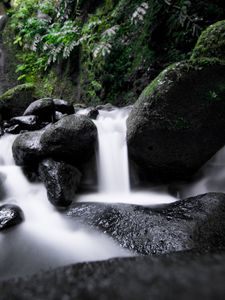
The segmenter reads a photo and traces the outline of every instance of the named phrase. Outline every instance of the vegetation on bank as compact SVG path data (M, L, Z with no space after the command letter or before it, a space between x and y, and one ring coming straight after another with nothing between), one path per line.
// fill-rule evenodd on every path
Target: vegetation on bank
M96 0L15 0L13 6L8 12L10 19L5 34L5 40L8 40L9 48L14 44L18 63L17 68L18 80L22 83L30 83L36 85L36 93L38 97L55 96L65 98L74 102L84 102L88 104L95 104L106 102L121 105L134 102L147 84L155 78L165 67L174 62L189 58L193 47L202 31L209 25L225 17L225 12L222 1L214 1L210 0L202 1L180 0Z

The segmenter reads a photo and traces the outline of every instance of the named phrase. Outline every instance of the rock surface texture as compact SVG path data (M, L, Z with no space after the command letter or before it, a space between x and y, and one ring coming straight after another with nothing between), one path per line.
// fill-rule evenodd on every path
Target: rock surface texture
M24 216L22 211L18 206L14 205L5 204L5 205L0 206L0 231L19 224L24 220Z
M37 300L41 299L56 300L72 300L76 299L89 300L150 300L174 300L174 297L181 300L199 299L212 300L214 299L223 300L225 293L224 279L225 273L225 254L202 255L187 253L178 253L170 255L150 257L141 257L120 259L116 259L105 261L79 264L58 269L50 272L42 273L27 279L18 279L0 283L1 295L1 300Z
M128 129L127 134L129 156L137 165L139 169L139 175L154 181L160 180L167 181L186 179L191 176L225 144L225 85L224 81L225 69L225 64L215 60L205 60L186 61L174 64L165 70L143 91L133 108L127 122Z
M121 246L137 253L146 255L153 254L162 254L177 251L196 249L208 250L215 249L225 249L225 237L224 233L225 227L225 194L210 193L203 195L178 201L168 205L156 207L149 207L121 204L104 204L90 203L84 204L78 203L71 207L67 214L83 224L97 228L113 237Z
M53 125L47 128L44 132L40 140L43 151L51 157L61 160L66 161L77 164L83 163L89 159L94 153L97 140L97 129L94 123L90 119L85 116L70 115L63 118Z
M45 184L47 191L49 201L53 204L60 207L65 207L70 205L75 196L81 178L81 174L75 167L70 165L63 162L58 162L51 159L46 159L39 164L39 172L41 180Z

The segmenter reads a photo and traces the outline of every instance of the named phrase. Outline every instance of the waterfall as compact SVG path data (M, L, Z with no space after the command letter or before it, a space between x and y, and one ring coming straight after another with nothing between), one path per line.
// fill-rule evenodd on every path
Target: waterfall
M113 108L110 110L99 110L99 114L95 122L98 132L98 139L97 160L98 172L99 192L95 194L80 195L77 200L79 202L92 202L115 203L121 203L145 205L152 205L164 203L170 203L176 201L176 198L168 194L167 187L158 186L145 191L131 191L130 187L128 155L126 137L126 123L131 107L127 107L123 108ZM79 112L79 114L89 114L89 109L84 109Z
M127 146L126 139L126 121L128 117L129 113L129 107L124 109L116 109L112 111L107 111L101 110L99 116L95 123L97 127L98 131L98 142L99 146L98 153L98 166L99 188L99 193L129 193L130 189L129 177L128 156Z
M47 198L46 191L43 184L31 183L26 179L20 167L15 166L11 149L15 136L11 135L6 135L0 138L0 180L3 180L3 184L5 192L3 200L0 201L0 206L6 204L15 204L22 208L25 216L25 220L22 224L10 229L6 231L0 232L0 279L5 279L17 276L32 274L38 271L73 263L97 260L108 259L114 257L129 256L130 252L123 249L104 234L93 230L88 230L73 223L50 204Z

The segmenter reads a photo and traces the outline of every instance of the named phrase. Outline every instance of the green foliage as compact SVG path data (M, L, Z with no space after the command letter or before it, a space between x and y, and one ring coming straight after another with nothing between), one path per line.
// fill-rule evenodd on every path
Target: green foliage
M72 74L74 84L77 84L82 101L94 104L106 101L115 104L133 103L145 86L164 68L173 62L189 58L191 49L196 42L201 30L223 13L217 4L212 4L210 0L196 2L188 0L103 0L101 2L90 0L17 0L16 5L9 13L11 17L10 25L15 35L14 43L18 48L18 58L21 62L16 69L20 80L44 86L43 90L49 95L56 92L58 84L63 81L61 89L72 91L75 86L69 86L70 70L71 66L76 65L76 74ZM60 72L51 71L61 66ZM74 59L80 60L78 64ZM75 58L74 53L78 53ZM64 77L63 72L67 73Z

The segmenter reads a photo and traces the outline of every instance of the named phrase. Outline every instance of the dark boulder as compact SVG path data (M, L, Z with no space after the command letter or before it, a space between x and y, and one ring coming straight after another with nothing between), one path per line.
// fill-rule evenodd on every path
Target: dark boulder
M28 132L20 134L15 140L12 147L13 156L15 161L16 165L23 166L29 165L34 166L32 165L38 164L39 161L43 155L43 153L40 142L40 139L43 133L43 131L34 131L32 132Z
M91 118L92 119L96 120L99 114L99 111L95 108L92 109L88 112L87 117Z
M0 283L1 296L1 300L16 300L20 299L27 300L33 299L64 300L84 299L87 300L153 300L174 300L174 298L182 300L192 300L197 299L212 300L216 299L223 300L225 291L224 285L225 253L215 254L202 254L186 252L181 252L168 255L164 255L151 257L140 257L119 258L102 261L76 264L37 274L28 278L20 278L8 280Z
M41 120L45 121L49 121L49 122L53 121L54 117L54 110L55 112L54 104L53 100L50 98L42 98L44 99L40 99L33 102L28 106L23 115L26 116L30 115L34 115L38 116Z
M48 153L48 156L61 160L66 161L77 164L81 164L88 160L94 154L96 141L97 141L97 129L94 123L90 119L85 116L70 115L65 117L56 123L48 127L43 134L41 138L41 144L44 153Z
M70 104L66 101L61 99L53 99L54 104L55 106L55 110L62 113L63 114L68 114L68 115L76 113L75 112L75 110L72 104Z
M202 250L225 249L225 194L211 193L178 201L168 205L156 207L149 207L121 204L87 204L75 203L69 210L67 214L75 220L89 226L97 228L113 237L122 247L127 248L139 254L149 255L150 254L161 254L185 250L200 249Z
M171 181L175 179L186 179L191 176L225 144L225 86L224 82L225 64L221 63L217 60L206 60L186 61L177 63L169 67L165 70L144 90L135 104L129 116L127 123L128 128L127 132L128 148L130 159L136 163L139 168L139 176L147 176L149 180L157 181L158 180Z
M75 167L70 165L63 162L58 162L51 159L46 159L40 163L39 167L39 171L40 177L46 187L49 201L56 206L63 207L70 205L75 196L81 177L81 173Z
M7 205L4 205L0 206L0 231L4 229L6 229L12 226L14 226L21 223L24 219L24 215L22 211L18 206L6 204Z
M34 101L34 86L31 84L23 84L15 87L9 90L2 95L0 97L0 116L1 114L3 120L7 120L13 117L17 116L22 115L24 111L29 104Z

